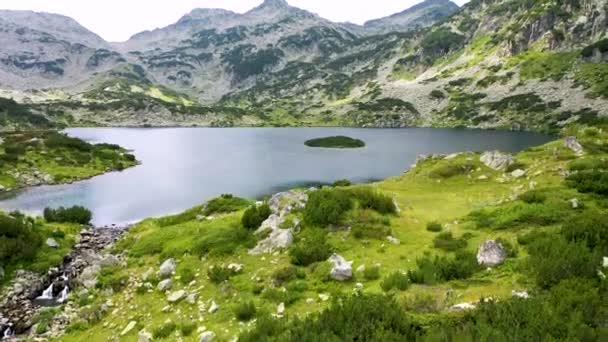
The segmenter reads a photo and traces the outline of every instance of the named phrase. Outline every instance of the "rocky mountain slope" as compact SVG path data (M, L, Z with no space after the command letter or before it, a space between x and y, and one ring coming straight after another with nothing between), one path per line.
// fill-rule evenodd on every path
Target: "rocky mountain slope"
M365 29L369 32L373 32L377 34L382 33L386 33L394 31L403 31L430 26L444 18L458 11L459 7L453 2L449 0L427 0L423 2L405 10L387 17L369 21L364 24Z
M51 109L67 112L75 123L99 125L201 125L206 126L261 125L347 125L371 127L456 126L551 130L574 120L593 120L607 108L608 86L604 80L608 70L605 62L606 0L549 0L535 1L513 0L473 0L451 15L442 11L453 7L449 2L430 0L405 12L360 26L330 22L311 13L290 6L283 0L269 0L243 15L223 10L196 9L169 27L134 35L129 41L104 48L100 46L87 47L75 42L52 43L43 56L30 55L35 45L12 44L12 49L29 51L9 54L0 59L0 96L33 103L42 112ZM17 35L16 30L2 33L3 39ZM408 30L432 23L431 27Z

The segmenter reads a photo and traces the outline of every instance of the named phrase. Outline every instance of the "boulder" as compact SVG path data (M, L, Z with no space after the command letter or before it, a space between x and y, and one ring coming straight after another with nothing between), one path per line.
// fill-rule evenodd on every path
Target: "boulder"
M479 249L477 254L477 258L478 264L490 267L493 267L502 264L507 257L507 253L504 247L499 243L493 240L488 240L481 245Z
M450 308L453 310L459 311L468 310L472 310L476 308L476 307L474 304L470 303L461 303L459 304L454 305Z
M228 269L232 270L235 273L239 273L243 271L245 265L241 264L232 263L228 265Z
M205 331L207 332L203 332L200 336L200 338L199 342L211 342L215 339L216 335L214 332L210 331Z
M96 265L91 265L93 266L86 267L83 271L79 277L79 281L84 287L88 289L92 289L96 287L98 281L97 276L101 269L100 266Z
M120 335L123 336L124 336L131 332L135 327L137 323L136 321L130 321L126 327L123 330Z
M568 148L574 152L577 156L580 156L584 154L584 150L582 146L578 140L574 137L570 136L565 139L564 146Z
M578 209L580 206L579 200L576 198L574 198L569 201L571 204L572 209Z
M280 303L277 308L277 316L282 317L284 316L285 312L285 305L284 303Z
M511 173L511 176L514 178L521 178L525 176L526 175L526 171L519 169L517 169Z
M162 292L163 292L167 291L171 289L173 285L173 281L170 279L166 279L161 281L157 284L157 289Z
M181 300L186 296L186 292L183 290L179 290L168 295L167 298L168 302L173 303L179 302Z
M167 260L162 263L159 270L159 274L161 278L166 278L171 277L173 273L174 273L176 268L176 264L175 260L172 258Z
M288 214L295 209L303 209L308 201L308 196L305 191L297 190L292 190L284 192L278 193L272 196L268 203L272 213L280 216L284 216Z
M139 332L138 337L138 342L149 342L153 340L153 338L152 334L148 332L144 329L143 329Z
M528 299L530 297L527 291L517 291L513 290L512 292L512 296L515 297L524 299Z
M190 293L186 298L186 302L190 304L195 304L198 298L198 294L194 293Z
M608 268L608 257L603 257L603 261L602 264L603 268Z
M278 229L271 232L268 237L258 242L258 244L252 249L249 252L250 255L259 255L268 253L272 253L278 250L285 249L289 248L293 243L294 237L292 229Z
M388 242L395 245L399 245L401 243L400 240L392 236L388 236L387 239Z
M59 243L54 239L50 237L46 239L46 245L51 248L57 248L59 247Z
M120 260L115 255L109 254L100 258L97 262L97 264L102 268L115 266L119 264Z
M490 151L482 154L480 158L481 162L488 167L497 171L502 171L506 169L513 164L513 157L509 154L504 154L498 151Z
M352 278L352 261L348 262L341 256L337 254L333 254L328 260L333 266L330 272L330 277L335 280L340 281L344 281L348 280Z
M212 313L216 313L219 309L219 305L214 301L212 301L211 305L208 311L208 312L214 314Z

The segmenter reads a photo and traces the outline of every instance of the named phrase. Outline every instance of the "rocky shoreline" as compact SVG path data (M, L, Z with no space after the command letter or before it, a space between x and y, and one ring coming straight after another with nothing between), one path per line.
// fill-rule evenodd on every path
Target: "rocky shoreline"
M18 270L13 280L0 292L0 339L7 340L18 340L22 337L32 336L41 337L55 337L61 334L68 325L77 318L77 311L73 303L67 303L62 313L53 318L46 332L41 336L34 333L35 324L34 319L44 308L61 305L65 300L71 289L76 288L76 284L82 284L84 288L79 295L86 295L87 290L95 287L97 280L97 275L102 268L116 265L120 263L119 257L107 253L108 249L125 233L128 227L113 227L109 228L87 227L78 236L77 243L69 254L64 257L62 264L48 270L45 276L23 270Z

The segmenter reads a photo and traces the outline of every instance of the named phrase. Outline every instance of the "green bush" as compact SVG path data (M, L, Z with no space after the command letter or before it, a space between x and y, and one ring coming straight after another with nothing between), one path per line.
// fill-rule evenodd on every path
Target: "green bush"
M248 208L244 213L241 220L244 227L251 230L255 230L259 228L264 221L271 215L271 210L268 204L263 204L259 206L255 205Z
M405 291L410 287L411 283L408 275L400 272L395 272L384 278L380 285L383 291L388 292L394 289L401 291Z
M153 330L153 337L156 339L163 339L168 337L175 331L177 327L175 323L173 322L167 322L154 329Z
M235 273L231 268L215 265L209 268L207 272L210 281L216 284L219 284L228 280L233 276L235 275Z
M388 214L395 214L397 210L396 206L393 200L390 196L383 194L368 187L359 188L353 189L349 191L352 197L356 199L358 203L360 208L373 210L381 214L387 215Z
M41 246L43 240L37 228L37 225L21 215L6 216L0 212L0 266L25 260L29 261L33 260Z
M193 246L193 252L200 256L208 255L213 256L219 256L232 254L238 247L243 246L250 248L254 247L257 241L254 235L250 231L240 226L230 226L220 230L209 233L194 241Z
M257 312L255 305L252 301L248 301L236 305L234 309L235 316L239 321L244 322L249 321L254 318Z
M434 222L431 222L427 223L426 230L432 232L441 232L443 229L443 227L441 223L433 221Z
M338 189L324 189L313 192L309 195L309 199L304 210L304 219L307 224L311 225L315 225L323 227L330 225L335 225L340 224L344 213L353 208L353 203L348 193L345 191Z
M68 208L60 207L56 209L46 208L44 210L43 216L47 222L72 223L84 224L88 224L92 218L92 214L90 210L81 206L75 206Z
M368 341L374 342L387 341L413 341L421 327L410 320L409 315L405 315L400 306L393 298L377 295L361 295L342 298L333 302L331 306L322 312L309 315L304 318L287 321L283 319L274 319L268 316L259 316L255 328L242 334L238 342L277 341Z
M438 90L432 90L429 96L431 99L442 100L446 98L446 96L442 91Z
M333 254L333 248L327 241L327 233L320 229L314 229L310 228L303 231L295 245L289 250L290 259L292 264L300 266L307 266L313 263L326 260Z
M466 162L451 161L449 162L441 163L430 170L429 177L436 179L445 179L465 174L473 169L472 163Z
M179 327L180 331L181 331L181 335L187 337L187 336L191 336L194 331L196 330L197 326L197 324L193 322L182 322Z
M581 242L586 244L589 249L597 249L603 253L608 253L608 218L605 214L597 212L589 212L582 215L571 218L562 225L561 234L568 240L574 242Z
M472 212L469 216L476 223L477 227L482 228L504 229L522 225L531 225L548 226L556 223L562 221L567 212L564 210L568 208L566 204L554 201L547 201L544 203L534 203L514 202L495 208L490 207Z
M376 280L380 278L380 267L378 266L372 266L364 269L363 275L365 280L370 281Z
M435 248L441 249L447 251L455 251L463 249L467 247L467 241L462 238L458 239L454 238L452 232L443 232L439 234L434 238L433 242Z
M288 266L277 270L272 274L273 285L278 287L297 279L301 279L305 277L305 273L301 271L296 267L292 266Z
M351 181L350 181L347 179L343 179L335 182L333 184L334 187L347 187L352 185Z
M177 272L180 278L180 282L185 285L186 285L195 280L195 273L190 267L184 266L180 266L180 267Z
M574 172L577 171L602 170L608 169L608 160L602 159L592 158L594 159L577 159L569 163L569 169Z
M351 220L351 232L354 237L358 239L373 239L384 240L389 235L391 235L390 221L388 218L379 216L370 210L360 210L355 212Z
M563 280L577 278L592 278L596 277L597 269L601 259L600 255L587 247L585 241L579 242L570 242L559 236L551 236L533 241L528 248L530 256L528 262L532 275L535 277L537 285L542 288L548 288L557 284Z
M103 289L111 289L115 292L119 292L127 286L129 277L125 274L121 272L123 270L118 266L111 267L107 267L102 269L99 274L98 279L97 287Z
M582 193L593 193L598 194L604 196L608 196L608 173L603 172L595 170L591 171L584 171L575 173L571 175L567 178L567 183L570 187L575 188Z
M208 216L215 214L236 212L247 207L251 203L247 200L242 198L236 197L230 194L224 194L219 197L213 199L206 203L203 210L203 215Z
M426 284L431 285L447 281L461 279L466 279L472 276L473 274L481 269L477 262L476 255L471 252L456 252L456 256L452 258L448 257L433 256L426 254L422 257L417 259L417 269L409 272L409 276L412 283L421 284Z
M518 199L524 202L529 204L536 203L543 203L546 201L547 197L543 192L536 190L531 190L527 192L520 195L519 195Z

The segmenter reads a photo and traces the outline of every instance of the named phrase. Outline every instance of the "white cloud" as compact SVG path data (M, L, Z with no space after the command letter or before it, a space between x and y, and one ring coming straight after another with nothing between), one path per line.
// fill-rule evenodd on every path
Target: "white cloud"
M182 16L195 8L223 8L242 13L260 4L263 0L175 0L171 1L143 0L111 0L95 1L73 0L1 0L0 8L5 9L34 10L61 14L69 16L75 19L84 26L110 41L124 41L134 34L139 32L169 25L175 22ZM423 0L287 0L291 5L316 13L325 18L335 21L348 21L360 24L368 20L389 15L401 11L418 3ZM461 6L469 0L454 0Z

